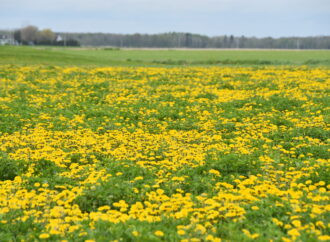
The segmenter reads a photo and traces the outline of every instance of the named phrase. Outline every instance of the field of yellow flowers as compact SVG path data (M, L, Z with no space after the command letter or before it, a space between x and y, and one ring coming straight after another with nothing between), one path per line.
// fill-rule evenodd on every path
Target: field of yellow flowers
M4 65L0 67L0 241L218 241L222 240L241 241L330 241L330 167L329 152L330 130L329 103L330 69L325 67L184 67L164 68L142 67L124 67L100 68Z

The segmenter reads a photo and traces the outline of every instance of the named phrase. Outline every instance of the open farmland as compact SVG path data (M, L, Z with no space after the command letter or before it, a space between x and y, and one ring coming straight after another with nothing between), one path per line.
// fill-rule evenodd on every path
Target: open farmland
M105 66L170 66L187 65L191 66L230 65L250 66L253 65L297 65L320 66L330 66L330 50L272 50L226 49L166 49L127 49L105 48L71 48L49 47L6 46L0 46L0 64L13 64L28 65L35 64L69 66L86 66L90 67Z
M259 240L264 241L309 241L330 240L330 222L329 102L330 69L326 67L265 66L243 67L86 67L1 65L0 73L0 241L33 241L37 240L98 241L218 241L222 240L241 241Z

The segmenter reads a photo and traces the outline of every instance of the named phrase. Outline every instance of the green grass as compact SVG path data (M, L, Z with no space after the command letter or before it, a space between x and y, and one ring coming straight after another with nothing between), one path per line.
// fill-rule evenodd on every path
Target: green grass
M105 48L101 49L85 48L70 48L48 47L34 47L0 46L0 64L18 64L22 65L37 64L71 66L75 65L88 66L158 66L193 65L252 65L315 65L330 66L330 50L166 50L124 49L121 50Z

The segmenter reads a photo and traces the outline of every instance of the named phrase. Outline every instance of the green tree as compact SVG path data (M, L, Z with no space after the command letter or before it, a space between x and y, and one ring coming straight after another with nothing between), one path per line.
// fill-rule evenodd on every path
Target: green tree
M51 44L55 39L55 33L50 29L45 29L37 33L37 39L38 43L43 44Z
M38 28L35 26L29 25L31 26L27 26L21 29L21 36L22 42L26 44L35 43L36 39L37 41L38 33Z

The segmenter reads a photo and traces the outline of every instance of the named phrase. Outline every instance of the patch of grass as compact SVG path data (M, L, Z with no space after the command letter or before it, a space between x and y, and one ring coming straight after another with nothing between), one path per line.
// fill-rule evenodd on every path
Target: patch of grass
M261 165L257 159L253 155L231 154L224 154L220 152L216 152L215 154L210 154L206 159L206 166L211 169L215 169L219 171L223 177L240 176L244 176L246 177L250 175L255 175L261 172Z
M152 186L155 176L151 171L128 162L117 161L110 159L104 159L99 164L100 168L106 169L108 173L113 174L105 181L98 181L98 185L93 185L88 187L83 194L79 196L75 199L75 203L78 204L81 210L90 212L95 211L101 206L108 205L113 208L116 209L113 204L122 200L130 204L133 204L138 201L143 201L145 198L146 187L144 185L148 184ZM142 177L143 179L134 181L135 177ZM138 189L138 193L135 192L134 188Z
M297 181L300 183L304 183L309 180L311 180L313 184L317 183L321 181L326 182L324 183L329 183L330 179L330 167L322 165L317 168L312 170L314 171L312 172L306 176L304 176Z
M20 174L20 165L18 161L13 160L6 158L0 157L0 181L10 180L14 180L14 178Z
M68 66L77 65L82 65L103 66L112 65L116 66L120 65L139 66L143 65L152 66L164 66L201 65L205 66L214 65L287 65L291 64L310 65L322 65L329 66L329 61L330 51L320 50L303 50L299 51L293 50L234 50L157 50L132 50L112 48L95 49L77 48L74 49L57 47L41 48L28 47L0 46L0 64L19 64L23 65L32 64L40 64Z

